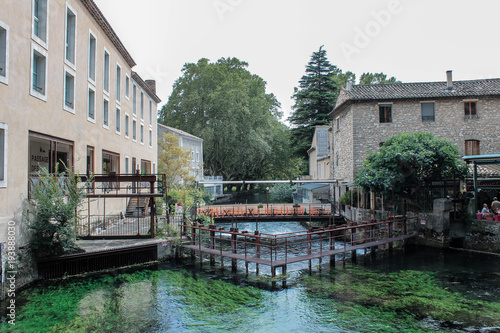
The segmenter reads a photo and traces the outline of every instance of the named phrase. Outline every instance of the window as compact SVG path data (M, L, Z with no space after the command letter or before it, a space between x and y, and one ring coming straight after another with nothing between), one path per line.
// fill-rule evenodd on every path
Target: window
M118 65L117 64L116 71L116 99L119 103L120 102L121 94L121 67Z
M6 187L7 185L7 150L8 152L7 137L8 125L4 123L0 122L0 187Z
M199 162L199 153L200 152L196 151L196 162Z
M149 104L149 123L151 126L152 122L152 102L150 99Z
M340 131L340 117L337 117L335 121L336 123L336 130L339 131Z
M109 174L113 172L115 173L119 173L119 169L120 155L116 153L103 150L102 153L102 173L105 174Z
M435 120L435 107L433 102L424 102L426 103L421 103L421 110L422 118L422 122L434 122Z
M140 118L143 119L144 119L144 96L143 92L141 92L140 97Z
M477 108L476 101L465 101L464 104L464 110L465 118L469 118L469 119L478 117L477 116Z
M144 126L142 123L140 126L140 143L143 144L144 142Z
M109 55L109 54L105 49L104 54L104 69L103 84L103 88L105 92L109 92L109 74L110 69L109 64L110 66L109 60L110 62Z
M96 72L95 68L96 64L96 40L95 36L91 33L89 35L89 69L88 67L89 75L89 79L94 82L96 78L95 74Z
M137 140L136 135L136 121L137 120L133 119L132 126L132 137L133 141L136 141Z
M125 96L128 100L129 96L129 92L130 80L128 75L126 75L125 84Z
M468 156L475 155L479 155L480 153L480 148L479 150L480 144L479 146L480 142L479 140L466 140L465 143L465 155Z
M9 52L9 27L0 20L0 82L8 84Z
M152 131L150 128L149 133L149 147L152 147Z
M32 85L31 94L34 96L46 100L46 52L37 47L33 44L32 61L32 74L31 87Z
M94 147L88 146L87 147L87 175L90 175L94 173L94 159L95 161Z
M120 109L118 108L116 108L115 120L116 128L116 133L120 134L121 129L120 126Z
M73 112L74 112L74 83L75 85L74 75L67 71L65 71L65 82L64 103L63 108L68 111Z
M73 170L73 152L74 142L65 140L36 133L30 131L29 140L29 158L30 162L29 172L33 174L41 170L42 167L47 169L51 173L59 173L65 171L65 166Z
M109 108L109 104L108 100L104 99L103 102L103 126L107 128L109 128L109 116L108 112Z
M132 99L132 111L135 116L136 114L136 87L134 84L133 87L132 96L133 94Z
M87 119L93 122L95 122L95 91L89 87L88 92L88 112Z
M71 64L75 64L75 59L76 37L76 16L73 10L68 6L66 8L66 47L65 51L66 55L66 60L70 62Z
M147 160L142 160L141 158L141 174L151 174L151 162Z
M124 168L125 174L129 174L130 170L129 172L129 157L127 156L125 156L125 170Z
M392 105L388 104L383 104L379 105L379 115L380 123L391 123L392 121Z
M129 136L129 118L128 114L125 114L124 126L125 128L125 137L128 138Z
M336 161L335 165L338 166L339 166L339 154L337 151L336 156Z
M152 164L152 171L154 175L156 172L156 166L154 162Z
M33 0L33 12L32 23L33 31L32 31L34 39L40 43L46 45L48 39L47 34L48 28L47 30L48 5L48 0Z

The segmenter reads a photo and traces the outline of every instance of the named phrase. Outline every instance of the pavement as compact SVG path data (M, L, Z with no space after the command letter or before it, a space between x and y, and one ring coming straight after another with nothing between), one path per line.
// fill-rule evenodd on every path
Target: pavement
M112 249L116 249L124 247L155 244L165 241L161 239L117 239L115 240L77 240L76 244L88 253L91 252L95 252L104 251Z

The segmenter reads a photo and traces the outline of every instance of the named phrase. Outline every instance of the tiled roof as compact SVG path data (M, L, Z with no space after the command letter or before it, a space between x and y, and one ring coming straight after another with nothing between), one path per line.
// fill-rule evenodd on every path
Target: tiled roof
M113 44L124 58L128 64L132 69L136 64L114 31L111 26L93 0L81 0L81 1L99 25Z
M132 71L131 76L134 81L139 84L144 91L157 103L160 103L161 101L159 98L150 88L144 81L136 72Z
M194 139L200 140L202 141L204 140L184 131L168 126L161 124L158 123L158 133L161 134L168 132L171 132L175 134L180 135Z
M394 84L358 85L352 85L349 91L342 87L334 109L335 110L348 103L356 101L390 100L405 99L420 99L465 97L496 96L500 96L500 79L479 79L481 80L453 81L453 90L449 91L447 88L447 82L400 83Z

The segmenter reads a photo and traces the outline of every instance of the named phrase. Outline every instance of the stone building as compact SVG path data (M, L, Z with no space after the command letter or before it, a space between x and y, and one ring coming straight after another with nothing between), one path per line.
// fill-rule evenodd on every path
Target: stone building
M5 242L7 223L21 224L22 217L21 206L28 193L29 178L43 166L53 173L60 171L63 163L77 173L132 173L137 171L155 173L157 160L157 105L160 101L156 94L154 81L145 81L132 70L136 63L99 9L92 0L30 0L14 1L0 0L1 5L0 18L0 242Z
M171 127L162 124L158 124L158 136L161 140L162 136L167 133L171 133L175 135L179 138L179 146L184 148L191 152L191 159L190 176L194 177L195 181L203 181L203 139L202 139L184 131ZM158 150L158 155L160 152Z
M441 82L407 83L372 85L355 85L349 84L341 89L336 105L330 115L333 120L333 144L331 156L332 178L338 181L334 198L338 198L352 182L368 152L378 151L380 145L392 136L405 132L425 131L454 144L462 155L473 155L498 153L500 146L500 117L500 79L484 79L465 81L453 81L451 71L447 71L447 81Z

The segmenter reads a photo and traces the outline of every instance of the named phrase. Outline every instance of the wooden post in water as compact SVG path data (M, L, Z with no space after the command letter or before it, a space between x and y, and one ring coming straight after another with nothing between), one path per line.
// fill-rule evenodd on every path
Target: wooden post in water
M376 241L376 234L375 225L372 224L376 221L370 220L371 225L370 226L370 241ZM372 257L375 257L376 254L375 253L376 246L372 246L370 249L370 253Z
M354 246L356 243L356 233L357 229L356 227L352 227L351 230L351 246ZM357 260L357 255L356 250L351 250L351 260L354 264Z
M261 235L260 237L259 232L257 229L255 232L256 251L256 257L260 259L260 241ZM258 276L259 272L259 265L260 264L256 263L256 273Z
M391 238L393 237L393 221L388 221L388 237ZM392 255L393 251L393 242L390 242L389 245L389 254Z
M335 236L333 231L329 231L329 250L332 251L335 249L335 240L334 236ZM330 255L330 267L334 268L335 266L335 255ZM328 228L329 229L331 230L335 228L334 227L333 225L329 225Z
M307 237L307 254L310 255L311 255L311 246L312 246L311 242L311 238L312 228L308 228ZM313 273L312 272L312 260L310 259L308 260L309 266L309 274Z
M232 228L233 233L231 235L231 243L232 253L236 254L237 252L237 238L238 228ZM232 259L232 271L235 272L237 271L237 259L233 258Z
M210 247L211 249L215 249L215 230L216 226L215 225L211 225L209 226L210 230ZM216 255L212 254L210 256L210 265L213 266L215 265L215 256Z
M194 222L191 227L191 240L194 246L195 244L196 246L196 223ZM195 259L195 251L193 250L191 250L191 257L194 262Z

